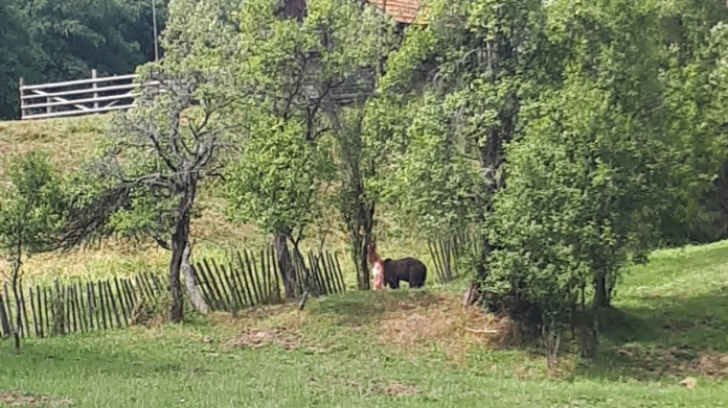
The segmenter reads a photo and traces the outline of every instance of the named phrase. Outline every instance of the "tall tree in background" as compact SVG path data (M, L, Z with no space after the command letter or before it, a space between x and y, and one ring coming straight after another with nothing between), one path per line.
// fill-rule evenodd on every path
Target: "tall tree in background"
M18 113L17 86L22 76L28 82L45 82L86 78L94 68L102 75L133 73L138 66L155 58L152 0L109 0L100 2L81 0L53 1L45 0L25 0L15 1L1 0L0 5L0 87L0 119L16 117ZM167 0L157 0L156 13L158 32L163 30L166 17Z
M13 118L17 114L19 107L19 98L18 89L19 79L23 77L33 80L41 78L40 49L32 42L30 24L30 20L20 7L16 0L0 0L0 119Z

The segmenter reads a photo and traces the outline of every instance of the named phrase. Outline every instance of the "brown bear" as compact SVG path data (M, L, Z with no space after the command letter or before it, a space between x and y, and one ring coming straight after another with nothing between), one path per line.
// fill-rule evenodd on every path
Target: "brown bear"
M409 288L422 288L425 284L427 273L427 267L418 259L409 257L396 260L388 259L384 260L384 272L385 282L391 289L398 289L401 281L405 281L409 283Z

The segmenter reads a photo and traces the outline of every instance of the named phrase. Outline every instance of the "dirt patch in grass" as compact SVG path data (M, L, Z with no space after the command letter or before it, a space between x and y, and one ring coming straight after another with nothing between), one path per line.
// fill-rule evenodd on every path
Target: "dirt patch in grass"
M354 389L360 394L375 395L386 395L392 397L411 397L420 393L420 391L413 383L405 383L397 381L384 381L376 380L366 384L350 379L342 379L335 382L343 382L345 385ZM313 379L312 383L317 383L318 380Z
M244 315L233 317L229 315L214 317L214 321L223 322L234 327L240 332L222 345L224 349L236 348L258 348L268 345L275 345L289 351L300 350L310 353L325 353L327 349L326 345L313 343L304 339L301 330L309 316L299 313L294 303L287 303L280 305L264 306L247 309Z
M299 331L294 329L280 328L249 328L237 337L227 341L224 345L224 349L237 348L251 348L256 349L268 345L273 345L281 347L287 351L302 350L307 353L322 354L327 351L325 347L321 345L315 345L304 341Z
M387 307L380 322L378 339L383 345L395 348L400 351L415 353L436 343L443 347L447 354L455 358L462 358L471 347L487 345L491 342L493 335L498 333L498 323L495 318L482 312L482 310L475 307L463 307L457 296L438 296L436 302L429 302L424 305L419 305L415 302L402 302L401 307L395 308Z
M38 406L47 407L69 407L73 405L68 399L60 400L54 400L46 395L34 395L15 392L6 392L0 391L0 407L34 407Z

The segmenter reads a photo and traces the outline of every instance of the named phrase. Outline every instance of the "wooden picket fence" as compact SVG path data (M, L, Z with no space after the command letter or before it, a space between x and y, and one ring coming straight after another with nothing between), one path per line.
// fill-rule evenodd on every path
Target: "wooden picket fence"
M239 251L233 256L229 256L226 263L218 263L212 259L204 259L193 266L196 279L205 300L212 310L237 311L243 308L260 304L273 304L282 302L282 280L275 254L275 249L271 247L260 251L257 257L252 251ZM295 252L293 258L295 275L292 283L297 297L308 291L313 297L345 292L343 275L337 255L325 251L318 254L309 251L306 262L302 254Z
M464 264L466 260L480 259L479 255L482 250L481 246L475 233L463 232L459 232L444 238L428 240L428 248L434 263L439 283L443 284L451 282L460 277L465 266Z
M64 284L55 279L52 286L25 287L21 281L19 285L19 308L9 283L4 282L0 296L0 336L11 336L16 329L21 337L45 337L126 327L139 323L160 305L168 295L167 275L143 272L129 278L117 278L95 282L75 282ZM279 303L283 301L281 290L283 284L272 247L261 251L257 257L252 251L240 251L224 263L207 257L193 266L196 281L206 301L212 310L236 312L255 305ZM307 293L313 296L321 296L345 291L342 271L336 254L322 252L318 254L309 253L307 263L301 254L294 255L296 295ZM21 325L15 325L19 314L21 319Z

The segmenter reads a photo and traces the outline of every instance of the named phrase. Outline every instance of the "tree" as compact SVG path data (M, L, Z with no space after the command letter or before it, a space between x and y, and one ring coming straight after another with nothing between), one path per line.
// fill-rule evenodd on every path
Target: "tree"
M154 59L154 36L152 14L152 2L148 0L110 0L102 2L91 2L80 0L71 0L58 3L45 0L28 0L24 2L23 8L29 17L30 27L34 42L42 49L43 75L47 81L75 79L81 76L87 76L91 69L95 69L101 74L131 73L137 66ZM161 0L156 1L158 30L163 30L165 18L167 1Z
M58 236L65 214L65 198L61 184L61 178L50 165L45 155L32 151L22 158L16 158L11 164L9 173L10 177L10 186L4 192L0 200L0 249L6 256L11 267L10 276L13 293L16 303L16 312L17 320L14 327L15 347L16 351L20 351L20 330L27 332L28 328L23 328L20 312L21 308L20 284L22 280L22 267L24 258L36 253L43 252L56 248Z
M245 1L239 16L240 27L237 39L229 42L237 47L230 58L217 60L221 65L233 70L238 78L245 78L252 95L248 108L261 113L264 123L274 124L284 130L280 135L294 133L299 140L291 143L305 150L320 151L327 146L334 146L334 162L341 165L337 180L343 185L339 206L351 239L351 253L358 272L359 288L369 287L368 268L366 262L366 243L370 240L374 216L373 202L364 189L366 179L372 171L367 154L363 152L364 121L367 103L371 98L381 73L382 65L393 46L393 24L380 12L363 2L338 2L330 0L308 1L305 15L299 19L284 18L278 2L270 0ZM275 191L279 201L296 203L296 208L305 208L307 199L300 200L301 188L308 190L303 196L308 197L310 186L303 186ZM289 208L284 211L279 206L270 209L278 213L276 223L263 220L265 225L277 224L282 231L295 230ZM253 135L253 139L271 137L269 128L258 127L259 135ZM286 172L290 175L301 174L296 160ZM281 167L276 161L268 160L266 168L272 170ZM256 190L258 194L273 194L273 187L266 190ZM322 180L328 179L326 175L308 174ZM302 218L295 221L300 226L308 219ZM241 189L254 186L238 184ZM297 182L306 183L307 179L303 178ZM277 183L291 176L281 177ZM269 203L273 197L263 198ZM258 217L269 217L271 212Z
M187 71L175 65L169 67L153 64L140 70L141 83L152 80L159 81L165 92L159 94L155 88L145 88L134 109L118 117L103 158L90 167L90 179L100 186L91 197L77 198L66 236L66 246L73 246L92 237L107 235L119 230L150 235L162 246L171 250L169 281L172 301L170 317L173 322L180 322L183 317L183 303L180 273L184 271L187 286L198 309L205 309L189 267L190 241L190 220L195 214L198 191L206 179L220 175L223 164L224 152L231 146L229 139L231 124L224 112L235 101L206 91L215 87L212 79L200 73Z
M683 245L688 242L710 242L728 237L728 210L725 206L728 182L725 147L723 137L726 121L716 112L722 112L724 90L719 79L721 52L725 39L721 38L721 28L728 20L728 12L721 2L703 2L691 0L676 0L660 4L659 14L663 22L664 54L660 79L666 89L663 101L670 111L670 134L683 145L676 153L681 156L679 168L683 179L681 194L675 197L674 208L667 216L663 225L663 236L666 245Z
M287 247L287 239L293 244L296 254L300 253L299 244L304 237L304 230L316 217L321 215L320 191L324 182L329 182L333 171L328 151L302 137L305 132L305 124L292 120L287 123L261 112L238 160L226 169L225 189L230 209L231 218L255 223L264 231L272 233L276 239L275 245L287 297L293 297L295 276Z
M137 66L155 58L155 39L152 0L110 0L102 2L90 2L82 0L72 0L60 2L41 0L10 1L2 0L0 4L0 93L0 118L16 118L19 112L18 89L19 78L23 78L28 83L70 80L87 77L92 69L96 69L100 75L127 74L134 71ZM156 0L157 32L163 30L166 17L167 0Z
M15 117L19 108L18 91L18 85L20 77L33 78L38 76L33 73L39 70L37 58L39 50L31 41L31 33L29 29L28 18L13 0L0 0L0 120Z
M430 2L426 28L410 28L401 49L390 58L381 91L409 95L404 101L395 101L395 106L411 106L422 97L424 108L417 107L404 131L400 130L401 148L408 155L419 156L422 161L396 160L397 176L389 181L393 184L410 184L402 188L411 192L404 203L414 203L418 217L438 230L453 228L464 223L473 223L479 234L480 259L476 260L477 282L488 277L488 256L493 250L485 224L492 211L491 198L505 186L503 167L506 162L505 145L519 137L523 125L520 119L520 109L527 101L560 81L562 50L553 47L546 37L547 7L542 1L483 0L469 1L437 1ZM430 219L436 215L445 219L436 225ZM454 182L449 174L458 174L461 179ZM415 152L425 146L429 154ZM441 108L431 107L438 102L442 104ZM432 199L432 191L440 199Z

